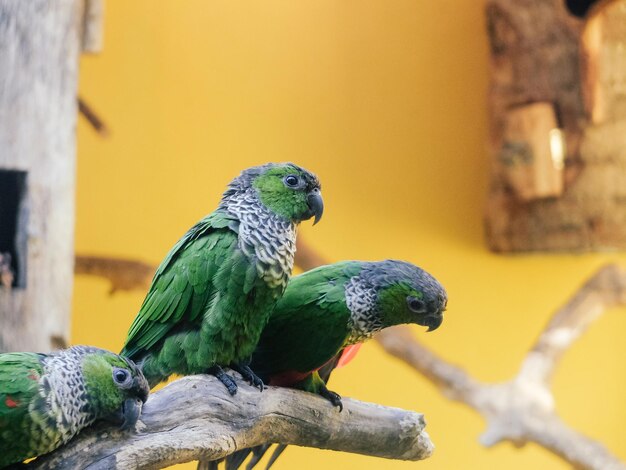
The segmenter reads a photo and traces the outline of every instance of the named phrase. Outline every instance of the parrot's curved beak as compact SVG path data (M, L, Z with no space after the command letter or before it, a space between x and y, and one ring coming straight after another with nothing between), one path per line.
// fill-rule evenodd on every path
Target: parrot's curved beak
M323 200L319 188L315 188L307 194L307 203L309 207L309 217L315 216L313 224L314 225L318 223L322 216L324 208Z
M427 332L433 331L437 329L441 325L443 321L443 314L436 315L429 315L425 317L420 321L418 323L423 326L428 326Z
M143 402L138 398L129 398L124 401L121 411L122 417L121 429L125 430L134 428L141 414Z

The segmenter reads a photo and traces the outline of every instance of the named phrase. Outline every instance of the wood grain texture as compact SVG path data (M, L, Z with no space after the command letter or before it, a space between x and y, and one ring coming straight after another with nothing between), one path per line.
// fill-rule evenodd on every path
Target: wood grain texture
M0 0L0 169L28 171L26 195L19 208L20 214L17 241L21 255L20 266L25 267L25 288L0 289L0 350L49 350L67 342L73 278L74 211L75 183L75 140L77 77L83 2L79 0Z
M622 19L626 0L603 1L594 9L590 19L582 20L570 14L561 0L522 0L518 2L503 0L489 0L487 7L488 30L491 49L491 79L489 97L489 107L491 118L490 141L492 168L485 222L487 239L492 250L503 252L536 251L582 251L626 248L626 153L626 88L623 84L626 73L626 61L617 57L626 40L626 32ZM563 172L563 194L557 197L526 201L517 197L506 176L507 162L502 159L507 118L512 109L534 103L550 103L555 110L558 126L564 133L567 151ZM588 38L586 48L582 47L584 37Z
M64 469L155 469L192 460L215 460L223 458L236 450L270 442L322 448L401 460L421 460L430 456L434 448L426 432L423 416L418 413L345 399L342 413L319 396L291 389L271 387L262 392L239 381L239 392L232 398L221 383L211 376L197 375L177 380L151 396L145 405L136 431L123 432L101 425L85 431L64 447L32 463L27 467L39 470Z

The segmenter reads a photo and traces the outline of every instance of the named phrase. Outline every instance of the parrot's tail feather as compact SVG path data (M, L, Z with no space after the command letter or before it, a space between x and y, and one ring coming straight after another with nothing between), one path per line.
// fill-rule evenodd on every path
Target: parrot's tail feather
M265 454L272 444L266 444L252 448L252 457L250 461L246 467L246 470L251 470L255 467Z
M243 463L251 452L253 452L254 448L247 448L240 450L236 451L225 458L225 470L237 470Z
M276 448L272 454L268 463L265 470L269 470L272 466L274 463L287 447L287 445L283 444L279 444Z
M200 460L197 465L197 470L218 470L218 465L221 460L205 461L207 460Z
M273 444L265 444L250 448L239 450L230 455L225 458L225 466L226 470L238 470L243 464L250 454L251 458L246 466L246 470L252 470L259 462ZM272 465L274 461L282 451L281 447L287 447L281 445L272 455L268 468Z

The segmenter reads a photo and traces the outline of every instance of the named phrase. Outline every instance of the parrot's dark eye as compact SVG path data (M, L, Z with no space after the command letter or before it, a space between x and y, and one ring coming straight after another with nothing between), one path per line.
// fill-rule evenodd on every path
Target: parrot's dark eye
M119 369L115 368L113 372L113 378L116 383L121 385L125 385L126 383L130 381L130 375L128 371L124 369Z
M299 176L293 175L288 175L283 180L286 186L293 188L299 186L300 180Z
M418 298L414 297L408 297L407 299L407 303L411 311L415 313L425 313L426 311L426 305L424 301Z

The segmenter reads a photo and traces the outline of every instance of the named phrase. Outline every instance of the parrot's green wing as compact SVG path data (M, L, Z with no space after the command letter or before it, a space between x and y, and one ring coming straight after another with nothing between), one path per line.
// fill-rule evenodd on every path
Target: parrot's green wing
M124 348L121 354L133 358L147 351L166 337L174 327L183 329L187 326L197 325L215 297L216 291L213 281L220 278L220 267L231 264L226 262L232 257L237 247L238 220L219 210L207 216L188 231L170 251L157 270L148 293L136 318L130 328ZM248 265L242 269L255 270L254 266ZM253 276L241 276L245 279Z
M38 382L43 371L41 361L41 355L34 353L6 353L0 355L0 467L5 458L9 461L13 453L21 451L23 447L29 445L28 433L31 417L29 413L29 406L38 393Z
M346 304L345 293L345 283L361 269L357 262L344 262L318 268L292 278L283 296L276 306L254 354L251 366L260 376L271 380L273 375L291 371L309 372L314 370L334 356L343 345L348 335L347 325L350 312ZM312 328L325 334L311 334Z

